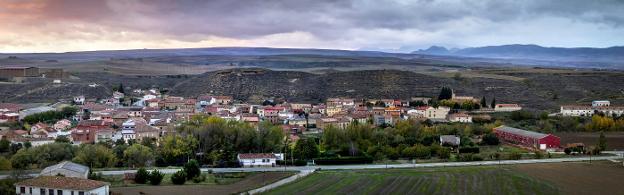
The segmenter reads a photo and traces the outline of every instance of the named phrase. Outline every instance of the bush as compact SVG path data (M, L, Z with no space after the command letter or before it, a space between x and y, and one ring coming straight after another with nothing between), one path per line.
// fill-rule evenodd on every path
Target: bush
M543 154L541 151L535 151L535 158L538 159L542 159L544 155Z
M139 168L135 176L135 180L134 178L135 183L141 184L145 184L149 178L150 176L146 169L142 167L143 168Z
M513 160L517 160L521 159L522 156L521 153L517 152L513 152L511 153L510 154L510 159Z
M194 183L198 183L202 182L206 180L206 175L204 174L200 174L200 175L193 178L192 180Z
M187 176L186 175L185 171L181 170L172 175L171 178L172 183L176 185L183 185L186 181Z
M468 154L463 154L459 155L459 160L462 161L482 161L483 159L483 157L470 153L466 153Z
M187 163L185 164L183 169L186 174L187 180L189 180L195 177L200 175L201 173L200 167L198 162L197 161L193 159L194 160L191 160Z
M157 170L156 169L152 171L149 177L150 184L153 185L159 185L161 182L164 176L164 175Z
M464 148L459 148L459 153L479 153L480 151L478 147L462 147Z
M448 148L441 148L439 152L438 151L439 158L444 159L449 159L451 154L451 150Z
M566 148L565 147L564 152L566 155L570 155L572 151L570 148Z
M500 142L497 136L493 133L487 133L482 139L482 144L489 145L499 145Z
M315 159L315 163L318 165L334 165L355 164L369 164L373 162L373 160L371 157L361 156L359 157L352 157L332 158L321 158Z

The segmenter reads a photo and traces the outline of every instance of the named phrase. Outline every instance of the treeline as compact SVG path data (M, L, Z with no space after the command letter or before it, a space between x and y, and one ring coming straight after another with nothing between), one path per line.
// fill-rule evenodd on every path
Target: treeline
M26 123L30 124L34 124L40 122L52 123L62 119L69 118L75 115L78 109L78 108L70 106L62 108L60 111L48 111L40 113L34 114L24 117L23 121Z
M508 125L526 129L534 129L539 131L548 133L559 132L585 132L618 131L624 131L624 117L620 116L608 116L601 113L597 113L591 117L559 116L549 116L547 112L538 113L540 114L527 111L515 111L508 114L500 114L494 117L497 120Z

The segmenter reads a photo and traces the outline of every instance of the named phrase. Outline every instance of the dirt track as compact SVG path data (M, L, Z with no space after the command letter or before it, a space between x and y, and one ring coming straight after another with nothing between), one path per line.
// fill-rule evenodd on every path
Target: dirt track
M189 185L189 184L181 186L176 185L164 186L149 186L127 187L113 188L110 190L114 193L120 193L126 195L136 195L141 194L145 195L168 194L184 195L199 194L229 194L238 193L263 186L267 184L272 183L285 177L292 175L291 173L275 172L268 172L264 173L260 173L251 175L239 182L226 185Z
M551 182L560 189L561 194L624 194L623 186L624 182L624 168L621 163L619 164L607 161L601 161L590 164L586 162L574 163L557 163L516 165L514 169L527 174L535 178L542 179Z
M572 133L563 132L561 133L554 133L561 138L561 145L564 146L568 143L574 143L581 142L586 144L587 146L596 145L598 141L600 133L597 132L593 133L580 132ZM618 151L624 150L624 132L606 132L605 135L607 139L607 149L610 150L620 150Z

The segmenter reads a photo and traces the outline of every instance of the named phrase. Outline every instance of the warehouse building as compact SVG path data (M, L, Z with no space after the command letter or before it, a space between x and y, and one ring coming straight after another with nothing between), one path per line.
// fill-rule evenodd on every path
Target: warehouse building
M0 78L4 78L25 77L37 77L40 75L39 70L39 68L35 67L0 67Z
M515 128L502 125L493 129L494 132L501 141L530 148L542 150L554 150L560 148L560 138L551 134L546 134Z

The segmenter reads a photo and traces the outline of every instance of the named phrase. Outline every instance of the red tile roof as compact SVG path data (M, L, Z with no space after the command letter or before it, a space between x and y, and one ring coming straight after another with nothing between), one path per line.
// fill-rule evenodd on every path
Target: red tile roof
M87 179L71 177L53 176L41 176L39 177L22 181L15 184L17 186L28 186L48 188L59 189L84 190L90 190L98 188L103 186L110 185L105 182Z

